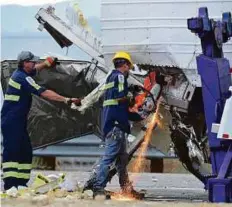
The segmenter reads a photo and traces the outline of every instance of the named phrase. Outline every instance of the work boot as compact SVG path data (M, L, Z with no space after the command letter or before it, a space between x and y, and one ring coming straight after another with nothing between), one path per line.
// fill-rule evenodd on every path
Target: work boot
M93 189L93 199L98 200L106 200L110 199L110 193L107 191L103 189Z
M88 178L90 179L86 181L83 188L82 192L86 191L87 190L92 190L93 192L93 185L96 179L94 178L96 177L90 177L92 178Z

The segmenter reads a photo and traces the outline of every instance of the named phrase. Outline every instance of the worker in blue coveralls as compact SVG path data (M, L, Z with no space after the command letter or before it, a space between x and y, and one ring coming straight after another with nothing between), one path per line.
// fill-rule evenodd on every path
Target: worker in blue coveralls
M18 69L14 71L9 81L7 89L5 94L4 101L1 113L1 127L3 138L3 158L2 165L3 171L4 189L6 190L12 187L25 186L30 178L30 174L32 161L32 148L29 136L27 130L27 118L32 102L32 94L34 94L50 100L63 102L69 105L73 102L77 104L80 100L76 98L68 98L60 95L37 84L32 77L36 74L36 72L54 65L56 61L56 59L52 57L48 57L45 61L38 63L40 57L34 56L30 51L22 51L18 56Z
M99 167L96 173L96 179L93 184L93 195L95 199L97 196L106 195L105 188L108 181L107 178L109 172L109 168L115 160L116 164L117 171L119 178L119 183L122 189L122 193L129 194L138 194L133 188L128 176L127 168L128 160L128 155L126 149L126 140L127 136L130 132L130 125L128 117L128 105L129 103L127 95L128 93L128 86L127 79L129 72L133 65L130 55L124 51L116 53L113 59L113 63L115 68L107 78L105 85L105 90L103 106L103 135L105 139L105 151Z

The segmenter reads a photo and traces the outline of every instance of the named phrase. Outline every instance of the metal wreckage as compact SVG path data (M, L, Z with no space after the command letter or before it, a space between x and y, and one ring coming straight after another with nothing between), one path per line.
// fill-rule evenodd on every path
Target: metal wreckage
M124 0L117 4L106 1L102 5L101 30L103 38L103 42L80 24L73 23L69 16L69 23L62 20L55 14L55 10L50 8L46 9L42 8L36 13L36 18L40 24L39 30L47 30L50 34L62 48L75 45L92 57L92 61L62 60L60 57L58 63L53 69L40 72L36 77L36 81L41 85L51 89L67 97L83 97L82 106L71 109L62 104L48 101L37 97L33 97L33 103L28 120L28 128L34 149L39 148L76 137L80 137L86 134L93 133L101 138L101 121L102 99L104 81L112 68L111 61L112 56L115 51L124 50L130 53L135 64L135 68L129 76L130 92L135 97L147 90L142 83L150 77L151 72L161 75L168 82L162 87L161 96L159 102L162 109L172 115L169 125L170 141L167 145L172 143L176 154L185 167L200 180L205 184L205 179L210 173L204 169L204 163L210 163L210 155L207 134L201 84L200 78L196 71L195 57L201 48L197 38L187 31L186 27L177 27L176 25L185 22L194 9L202 5L189 1L180 4L185 6L185 17L177 18L165 17L162 9L174 11L170 13L177 15L180 2L167 4L159 2L151 7L147 4L135 1L133 5ZM131 160L134 153L140 146L144 139L146 128L152 114L156 112L156 103L150 90L147 95L152 101L153 107L142 120L132 123L132 135L136 138L129 144L128 151ZM2 61L2 71L1 82L4 91L12 71L18 67L15 60ZM94 178L94 170L97 164L93 168L92 175L85 185L86 189L91 188L91 183ZM116 172L115 166L111 166L109 182ZM207 5L209 9L214 8L215 4L220 4L219 0ZM147 18L147 11L153 11L154 17ZM212 10L214 16L220 16L220 11ZM68 12L74 16L76 11L69 8ZM232 53L227 52L228 57L232 57ZM145 18L148 24L144 25ZM137 9L142 13L136 13ZM226 11L228 6L224 5Z

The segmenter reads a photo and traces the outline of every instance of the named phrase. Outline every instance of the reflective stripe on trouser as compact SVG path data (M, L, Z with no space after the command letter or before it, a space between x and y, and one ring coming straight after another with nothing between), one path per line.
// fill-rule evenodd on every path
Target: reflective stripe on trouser
M100 161L100 165L96 173L96 180L92 186L96 189L100 189L105 188L106 185L108 181L107 179L109 171L109 167L115 162L116 167L119 177L119 181L121 188L129 183L129 179L127 169L128 159L128 155L126 149L126 140L125 133L117 127L113 127L115 128L111 131L112 132L107 134L106 140L105 151L104 155Z
M16 162L6 162L2 163L2 168L4 169L11 168L15 168L19 170L31 170L31 166L33 165L27 163L25 164L20 163Z
M3 179L5 183L6 189L8 189L13 186L24 185L24 187L30 178L31 166L33 165L26 163L9 162L5 162L2 164L3 168Z
M5 122L1 124L3 139L3 174L4 186L5 190L6 190L14 186L16 187L20 185L24 185L24 187L30 178L32 158L32 149L30 141L28 134L26 130L26 126L21 123L27 123L22 120L20 123L15 121L10 120Z
M26 179L26 180L30 179L30 173L21 173L13 171L8 171L3 173L3 178L10 178L10 177L22 179Z

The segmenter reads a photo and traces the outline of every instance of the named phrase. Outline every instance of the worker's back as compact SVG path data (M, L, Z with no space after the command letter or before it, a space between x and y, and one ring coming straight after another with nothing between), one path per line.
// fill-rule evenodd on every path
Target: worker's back
M126 101L121 103L116 100L126 96L128 92L128 86L127 81L123 74L119 71L117 70L113 70L111 74L108 77L106 81L106 85L104 98L103 109L103 130L104 136L115 126L117 126L123 130L124 131L128 133L130 132L130 127L128 119L128 104Z
M25 122L31 106L32 98L32 93L38 95L39 95L43 88L36 84L32 78L26 72L21 69L17 69L12 75L9 81L7 89L5 95L5 97L1 113L1 118L2 122L7 121L25 120Z

